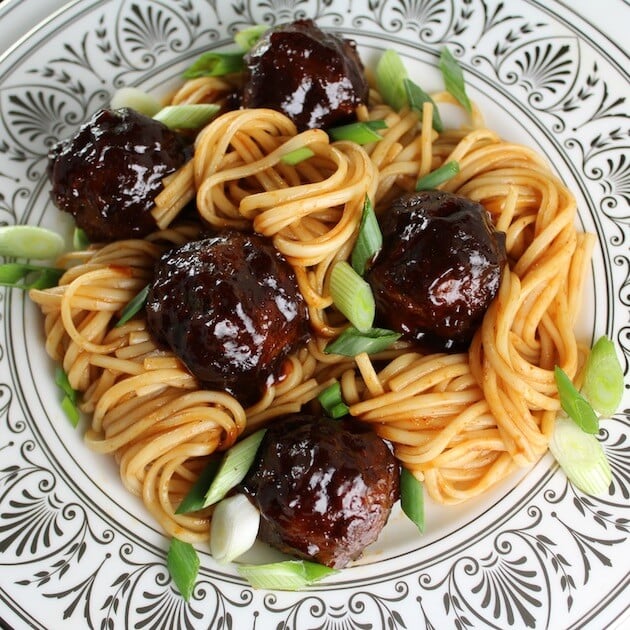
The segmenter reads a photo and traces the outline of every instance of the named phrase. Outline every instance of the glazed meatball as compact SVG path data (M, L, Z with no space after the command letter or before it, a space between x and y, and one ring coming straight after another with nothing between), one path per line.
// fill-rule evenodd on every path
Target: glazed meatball
M146 311L149 328L158 340L168 345L204 387L227 391L245 405L255 402L269 385L281 377L284 359L308 339L308 314L292 268L268 240L260 236L227 231L220 235L191 242L165 253L156 265L154 278L147 297Z
M254 462L241 486L261 512L260 539L285 552L318 562L334 568L340 568L359 556L367 545L375 541L388 519L392 507L399 497L399 466L387 444L369 429L350 420L333 420L329 418L306 415L294 415L286 418L268 428Z
M468 345L498 290L502 271L506 262L505 235L494 230L488 214L482 205L461 196L441 191L432 190L403 195L382 215L383 247L366 277L374 292L378 316L382 325L403 333L405 337L433 350L461 350Z
M55 145L50 151L48 172L52 183L52 200L58 208L73 215L77 225L85 231L90 240L95 242L142 237L156 229L156 223L151 213L154 199L163 188L162 179L180 167L190 158L192 151L187 141L161 123L130 109L100 110L69 139Z
M271 108L283 113L293 120L300 131L310 128L324 128L354 120L356 106L367 103L369 89L354 42L320 30L311 19L298 21L273 28L263 35L246 56L246 73L243 94L243 106L250 108Z

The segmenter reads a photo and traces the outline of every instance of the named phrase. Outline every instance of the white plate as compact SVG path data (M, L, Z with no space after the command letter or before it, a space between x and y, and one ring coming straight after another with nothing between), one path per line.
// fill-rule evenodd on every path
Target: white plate
M594 500L574 490L548 456L479 500L454 508L427 506L427 534L420 539L398 513L363 560L327 582L297 594L251 590L231 568L218 567L203 549L200 578L189 606L172 587L165 566L166 540L138 502L123 490L113 461L89 452L61 413L51 365L43 351L41 318L22 293L2 292L0 350L0 620L12 627L321 629L512 628L602 628L617 625L627 612L630 545L630 460L628 391L620 414L603 425L602 438L614 470L611 494ZM587 343L604 332L617 341L626 374L630 357L629 231L630 163L628 156L628 56L589 21L556 2L479 0L259 1L158 0L76 1L47 18L58 2L10 2L0 10L4 56L0 57L0 223L65 224L50 203L45 172L47 146L68 134L121 85L135 85L164 94L184 67L204 49L227 45L234 30L256 22L272 24L306 16L357 40L367 64L382 48L393 47L404 56L411 73L427 90L441 86L435 66L438 51L446 44L462 61L471 95L484 111L488 124L509 138L539 148L578 197L580 225L599 236L578 335ZM613 0L597 21L620 36L629 11L624 2ZM42 17L26 38L18 39Z

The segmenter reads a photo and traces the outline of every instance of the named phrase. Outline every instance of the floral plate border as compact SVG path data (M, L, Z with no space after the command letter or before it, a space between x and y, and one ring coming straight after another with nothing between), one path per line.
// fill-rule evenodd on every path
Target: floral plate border
M628 395L621 413L606 424L601 436L613 467L614 477L608 496L595 500L575 491L547 457L519 480L504 485L473 510L455 511L456 517L439 516L421 546L410 547L398 540L402 525L395 522L384 544L338 580L295 594L255 591L204 554L200 578L189 606L174 591L165 568L164 539L138 510L138 505L114 487L115 473L109 462L89 460L79 437L64 424L50 378L37 378L51 369L42 351L38 315L21 294L3 293L0 358L0 619L17 627L132 627L333 629L468 628L602 628L628 610L630 460ZM60 218L48 203L45 176L45 149L58 138L67 135L120 85L133 84L164 92L188 60L206 48L227 45L234 30L253 23L273 24L306 16L356 39L366 53L393 45L415 70L433 66L440 47L448 45L463 63L474 96L502 130L539 146L578 195L581 225L598 234L589 304L593 311L582 332L586 339L604 331L618 342L627 376L630 359L628 226L630 222L630 162L628 158L628 76L621 51L584 20L557 2L478 0L281 0L155 0L73 1L0 59L0 222L59 225Z

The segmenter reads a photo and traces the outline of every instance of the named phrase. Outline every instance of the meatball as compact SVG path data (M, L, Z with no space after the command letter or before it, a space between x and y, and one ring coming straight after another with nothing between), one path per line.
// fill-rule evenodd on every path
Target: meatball
M226 391L233 395L243 404L252 404L263 392L265 387L280 377L284 359L308 339L308 313L293 270L281 254L264 237L236 232L225 232L220 235L190 242L165 253L156 265L154 279L150 287L146 307L148 326L158 340L166 343L204 387Z
M310 128L324 128L354 120L356 106L367 103L369 88L354 42L320 30L311 19L298 21L273 28L263 35L245 57L246 73L243 94L243 106L250 108L272 108L290 117L300 131Z
M58 208L73 215L78 226L83 229L91 241L110 241L128 238L140 238L156 229L156 223L151 213L155 197L163 188L162 179L183 165L191 156L190 143L161 123L130 109L100 110L69 139L59 143L50 150L48 171L52 184L51 198Z
M505 233L495 231L485 208L480 204L461 196L441 191L431 190L406 194L394 201L382 220L383 247L366 277L374 292L378 317L382 325L403 333L405 337L433 350L462 350L469 344L487 309L497 293L503 268L506 263Z
M333 420L329 418L305 415L294 415L286 418L268 428L257 454L256 460L242 483L242 488L261 512L260 539L285 552L319 562L333 568L340 568L359 556L367 545L375 541L388 519L392 507L399 497L399 466L387 444L369 429L350 420Z

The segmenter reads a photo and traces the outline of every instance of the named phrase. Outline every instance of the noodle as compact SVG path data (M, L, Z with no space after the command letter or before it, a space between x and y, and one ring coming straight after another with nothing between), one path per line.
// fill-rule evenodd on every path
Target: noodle
M207 538L212 508L191 514L176 514L175 510L201 472L209 456L232 445L244 431L250 432L278 417L305 408L337 378L351 413L393 443L397 458L423 482L430 497L442 503L456 503L480 494L519 467L532 464L544 453L559 405L552 370L556 364L574 378L584 357L572 331L594 238L575 232L575 200L534 151L504 141L483 126L478 110L473 110L473 128L435 132L431 127L432 107L426 104L421 116L410 110L394 112L372 91L371 107L358 108L359 120L386 119L381 141L364 147L348 142L332 143L321 129L297 133L294 124L278 112L263 109L231 111L220 116L198 134L193 160L166 179L163 191L156 199L154 215L160 230L145 240L127 240L68 255L59 262L67 269L57 288L30 291L45 316L46 351L65 367L71 386L82 393L81 409L92 416L85 440L91 449L116 456L124 485L141 498L166 532L192 543ZM498 229L505 232L509 263L497 294L467 353L423 355L406 342L377 355L350 358L326 354L323 348L348 325L332 306L328 285L331 265L350 256L366 195L374 200L377 214L385 212L389 201L414 187L417 177L451 160L458 160L461 172L441 187L484 204ZM293 267L308 307L314 338L288 360L284 379L270 387L259 401L247 410L226 393L202 390L177 357L154 344L143 316L115 327L120 311L151 278L154 262L166 249L197 237L202 226L179 222L181 209L194 198L202 220L215 228L252 229L272 239ZM232 86L219 78L187 81L172 102L222 101ZM282 157L307 145L314 156L292 167L284 163ZM450 102L451 97L440 93L436 102Z

